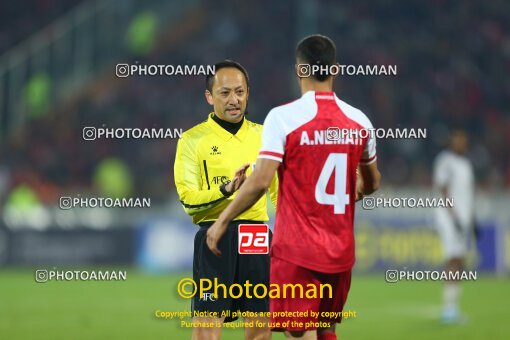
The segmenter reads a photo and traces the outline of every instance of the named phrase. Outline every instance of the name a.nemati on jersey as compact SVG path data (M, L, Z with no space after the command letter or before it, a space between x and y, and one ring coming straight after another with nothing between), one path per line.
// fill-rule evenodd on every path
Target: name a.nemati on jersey
M300 141L300 145L320 145L337 144L341 144L362 145L363 139L358 137L353 139L350 135L344 138L340 136L335 135L334 138L331 135L328 130L314 130L311 137L310 137L307 131L302 132Z

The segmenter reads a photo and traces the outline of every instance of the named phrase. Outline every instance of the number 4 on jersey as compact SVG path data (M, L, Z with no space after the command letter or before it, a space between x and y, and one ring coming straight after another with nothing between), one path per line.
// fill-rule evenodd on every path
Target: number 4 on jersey
M347 158L347 154L339 153L331 153L328 157L322 169L315 188L315 199L319 204L330 205L334 205L334 214L345 214L345 206L349 204L349 194L346 193ZM327 194L326 189L327 185L333 173L335 170L334 187L334 194Z

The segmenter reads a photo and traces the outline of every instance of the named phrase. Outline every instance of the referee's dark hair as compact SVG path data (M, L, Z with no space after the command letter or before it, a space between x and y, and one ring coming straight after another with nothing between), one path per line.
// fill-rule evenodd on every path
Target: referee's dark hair
M214 65L215 71L215 73L219 71L220 69L225 68L232 67L237 69L241 71L243 74L245 78L248 88L249 86L249 78L247 70L239 63L235 61L228 59L226 59L220 62L219 62ZM214 83L214 75L216 74L210 74L208 73L206 77L206 88L211 94Z
M328 66L334 65L336 62L336 47L333 41L329 38L323 35L315 34L306 37L299 42L296 49L296 57L299 63L311 65ZM330 75L325 74L312 74L312 77L321 82L326 80Z

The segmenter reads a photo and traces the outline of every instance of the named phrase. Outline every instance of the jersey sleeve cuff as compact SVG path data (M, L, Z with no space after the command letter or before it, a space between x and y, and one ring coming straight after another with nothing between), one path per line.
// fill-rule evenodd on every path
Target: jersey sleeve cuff
M258 158L264 158L274 160L280 162L284 161L283 160L283 154L277 152L265 151L260 151L259 154Z

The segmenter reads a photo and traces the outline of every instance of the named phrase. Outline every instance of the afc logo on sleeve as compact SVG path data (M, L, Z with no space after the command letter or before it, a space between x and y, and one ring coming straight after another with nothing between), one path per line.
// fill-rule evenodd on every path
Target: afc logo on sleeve
M269 228L267 224L240 224L238 230L238 248L239 254L269 254Z

